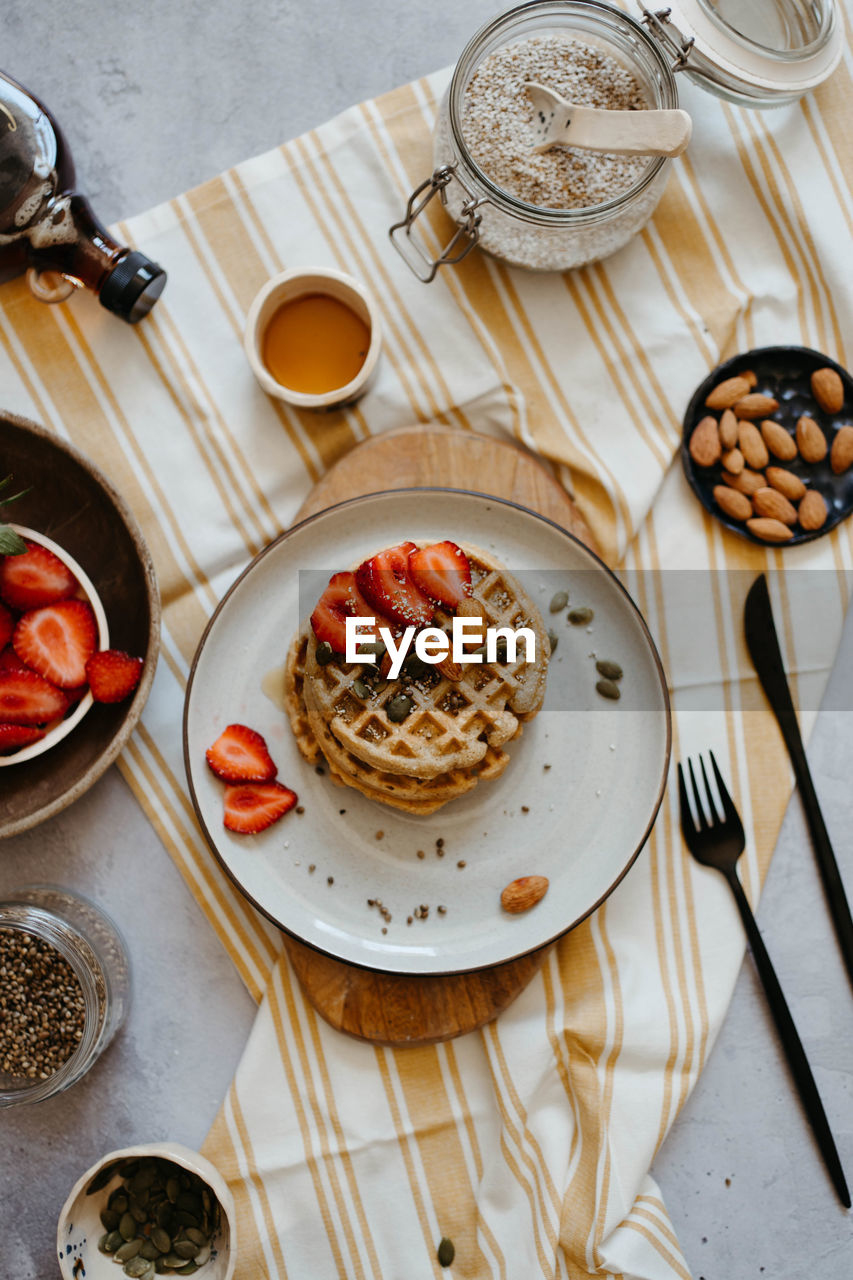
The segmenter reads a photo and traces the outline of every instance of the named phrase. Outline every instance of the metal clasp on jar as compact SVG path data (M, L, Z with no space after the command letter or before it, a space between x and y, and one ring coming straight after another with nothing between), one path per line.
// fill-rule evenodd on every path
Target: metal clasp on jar
M478 242L481 217L477 210L481 204L488 203L487 198L477 196L457 173L455 163L439 166L413 193L408 202L404 219L389 228L390 239L413 273L424 283L432 282L440 266L458 264ZM458 229L436 258L432 258L412 237L411 230L414 223L436 195L440 193L442 204L447 205L446 189L453 180L461 186L466 198L454 218L459 224ZM459 250L455 253L460 242L464 242Z

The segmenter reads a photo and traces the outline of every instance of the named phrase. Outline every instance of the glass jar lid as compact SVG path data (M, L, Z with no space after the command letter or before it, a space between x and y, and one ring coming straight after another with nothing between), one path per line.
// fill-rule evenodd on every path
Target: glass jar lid
M843 50L843 32L834 0L676 0L670 7L652 12L641 2L644 22L674 57L673 70L682 70L700 86L739 104L757 106L779 105L794 100L824 81L839 63Z

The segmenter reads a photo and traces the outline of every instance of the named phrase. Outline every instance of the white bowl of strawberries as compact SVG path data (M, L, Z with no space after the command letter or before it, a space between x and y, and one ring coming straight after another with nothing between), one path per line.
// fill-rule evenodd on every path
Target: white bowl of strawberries
M22 763L49 750L75 730L95 702L118 702L130 696L139 682L144 660L110 648L108 621L100 597L84 569L65 549L38 531L19 525L10 526L27 547L22 553L0 555L0 768Z

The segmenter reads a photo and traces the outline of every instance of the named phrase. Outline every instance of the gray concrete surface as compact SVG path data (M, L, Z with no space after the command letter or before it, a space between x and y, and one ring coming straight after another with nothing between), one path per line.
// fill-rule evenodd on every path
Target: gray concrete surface
M386 0L234 3L223 0L153 0L149 3L8 0L2 15L2 67L42 96L62 121L75 152L80 182L106 222L138 212L306 129L356 101L455 60L473 30L496 10L494 0L432 0L405 6ZM126 1030L89 1076L68 1093L40 1107L0 1112L0 1280L46 1280L56 1274L52 1245L57 1211L71 1182L105 1149L166 1135L197 1147L213 1119L251 1025L253 1006L166 854L115 770L72 809L36 830L0 845L0 893L28 881L54 881L81 890L109 907L128 939L135 976L134 1004ZM838 1208L791 1087L750 961L746 961L726 1024L698 1085L654 1166L694 1277L709 1280L844 1279L853 1273L850 1217ZM797 799L792 802L761 906L760 923L802 1034L849 1173L853 1176L853 1003L834 943ZM811 748L819 794L853 896L849 760L853 745L853 716L829 711L820 718ZM845 670L853 673L853 632L848 624Z

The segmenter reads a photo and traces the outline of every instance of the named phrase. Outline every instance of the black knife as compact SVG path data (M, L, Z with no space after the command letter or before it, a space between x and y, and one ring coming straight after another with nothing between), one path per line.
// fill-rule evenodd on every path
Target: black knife
M780 727L793 766L829 908L849 978L853 985L853 921L838 867L815 792L783 663L773 617L766 577L762 574L754 582L747 595L744 612L745 638L756 672Z

